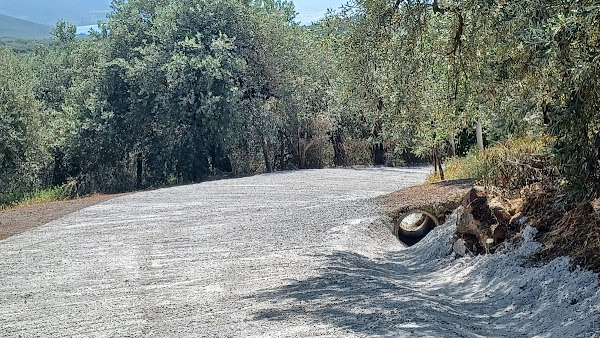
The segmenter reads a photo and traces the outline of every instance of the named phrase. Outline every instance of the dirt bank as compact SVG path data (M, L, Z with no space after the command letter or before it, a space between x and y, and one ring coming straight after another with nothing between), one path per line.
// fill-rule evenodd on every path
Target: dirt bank
M4 239L61 218L69 214L88 207L122 196L127 194L111 195L98 195L100 194L72 200L58 201L34 205L21 206L5 210L0 211L0 240Z

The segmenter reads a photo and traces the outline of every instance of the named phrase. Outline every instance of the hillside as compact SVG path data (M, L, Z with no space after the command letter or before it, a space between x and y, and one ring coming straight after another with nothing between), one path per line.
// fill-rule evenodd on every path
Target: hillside
M53 26L60 18L77 25L85 25L96 24L98 20L105 19L106 15L110 9L111 0L55 0L51 1L43 0L22 0L20 1L5 1L0 7L0 14L11 16L51 26Z
M5 37L28 39L42 39L49 38L50 36L51 27L31 22L0 14L0 37L4 38Z

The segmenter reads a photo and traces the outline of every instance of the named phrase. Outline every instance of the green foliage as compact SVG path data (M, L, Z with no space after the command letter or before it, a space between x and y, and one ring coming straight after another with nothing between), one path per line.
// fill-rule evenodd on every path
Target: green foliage
M235 1L181 1L173 2L147 1L117 2L104 32L92 41L78 44L73 53L76 69L95 69L95 74L84 74L70 90L67 100L68 108L77 113L82 128L68 149L67 162L79 164L71 170L71 174L84 180L86 189L111 191L133 189L138 182L134 164L138 157L142 159L144 185L161 185L175 177L184 182L195 181L219 171L231 171L231 150L245 141L249 151L254 151L262 137L272 129L274 118L268 104L278 88L270 81L275 63L269 57L268 47L276 45L259 27L259 13L285 28L285 23L278 21L280 7L274 3L267 9L263 6L252 7Z
M109 18L89 39L75 39L75 26L60 20L53 31L56 42L45 45L22 44L27 53L18 55L7 49L0 50L0 192L21 195L74 181L77 193L112 192L197 181L226 172L241 174L285 169L360 164L394 164L451 153L452 142L459 151L475 146L471 134L477 121L482 122L487 143L502 144L508 140L539 139L545 134L552 135L553 163L543 163L574 196L597 196L600 190L600 161L599 9L593 0L575 1L468 2L460 0L396 2L385 0L354 0L339 11L308 27L294 23L294 5L289 1L187 0L114 0ZM507 156L517 163L524 160L518 153L531 151L509 141L508 151L498 146L480 154L450 161L447 177L474 176L489 182L516 169L503 166L500 157ZM504 178L497 184L510 189L523 183ZM11 48L18 49L21 42L9 41ZM535 177L524 171L518 177Z
M341 55L344 82L338 94L346 108L360 118L354 124L364 128L361 133L374 143L382 143L393 153L408 151L426 157L429 153L449 148L448 138L454 138L466 128L474 129L475 121L482 121L489 142L499 142L520 137L538 137L545 133L553 136L554 165L561 171L561 181L574 197L597 197L600 192L600 126L600 90L598 76L600 68L600 9L594 0L569 2L560 1L468 2L458 0L397 2L396 8L387 0L354 0L347 9L329 20L333 31L340 32L338 50Z
M39 190L32 192L14 192L0 193L0 211L4 208L19 205L26 205L39 204L67 199L73 197L66 185L62 187L55 187Z
M53 31L57 44L39 48L21 58L12 55L12 61L22 67L6 83L28 87L8 90L23 101L20 106L9 107L6 115L17 120L32 115L30 126L21 127L4 123L19 142L4 141L6 157L17 158L23 149L38 149L36 154L7 165L2 178L18 184L3 186L1 191L26 193L75 180L78 193L85 194L97 191L114 192L143 187L195 181L223 172L259 172L271 168L321 167L332 164L331 132L339 129L330 101L334 98L328 91L333 70L334 51L328 46L333 38L293 23L294 5L285 1L260 1L242 2L230 0L199 1L195 0L162 1L139 0L135 1L115 1L108 22L100 25L100 32L85 40L75 40L74 26L61 20ZM30 182L13 180L19 174L31 175ZM344 153L342 139L336 137L340 159ZM26 81L18 83L16 77L26 77ZM323 64L331 64L330 68L322 69ZM26 131L40 133L27 136ZM25 107L32 113L21 113Z
M372 164L372 147L371 143L367 140L359 139L346 139L344 143L348 154L348 163L354 165L368 165Z
M43 132L44 122L50 118L42 109L42 104L35 98L35 79L31 59L22 60L9 50L1 49L0 54L0 171L2 175L0 179L0 191L11 191L19 193L25 191L29 191L41 187L44 183L44 168L48 162L50 154L46 145L47 135Z
M35 52L39 48L46 48L54 46L56 42L49 39L47 40L30 40L11 38L0 38L0 48L6 48L11 50L18 54L22 54Z
M52 37L58 41L62 43L71 43L75 40L76 34L77 29L75 25L68 23L61 19L58 22L55 28L51 32Z
M546 33L531 40L544 46L535 47L542 63L539 72L543 77L546 90L544 99L548 102L546 108L550 122L549 131L556 139L555 150L558 168L566 179L569 190L578 197L596 198L600 196L600 24L600 8L596 1L579 1L566 4L561 4L553 8L555 14L547 20L537 33Z

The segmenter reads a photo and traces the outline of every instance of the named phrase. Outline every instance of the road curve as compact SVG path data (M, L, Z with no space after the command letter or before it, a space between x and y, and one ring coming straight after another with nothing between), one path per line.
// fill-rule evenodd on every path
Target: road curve
M319 285L309 285L305 288L290 287L332 271L330 260L332 252L376 258L379 253L400 247L387 231L372 224L380 211L372 197L423 182L429 168L395 169L372 168L368 169L340 169L285 172L150 191L123 197L85 209L31 231L0 241L0 337L65 336L154 336L233 337L244 336L342 336L386 333L368 328L380 318L374 313L357 321L351 302L342 302L343 294L326 293L327 297L313 297L319 290ZM358 270L353 278L368 278L372 271ZM335 320L322 320L315 313L323 313ZM270 296L284 292L288 297Z

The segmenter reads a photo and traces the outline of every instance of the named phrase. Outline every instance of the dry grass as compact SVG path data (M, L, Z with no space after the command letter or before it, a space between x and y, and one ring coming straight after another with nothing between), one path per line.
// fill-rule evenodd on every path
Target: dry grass
M522 188L531 184L544 181L552 176L549 154L551 139L545 136L534 139L528 137L510 140L504 143L499 143L482 151L475 152L463 158L452 158L446 163L445 174L446 178L451 180L462 179L474 179L480 185L486 186L490 190L508 196L516 196ZM428 183L438 182L440 177L436 174L432 174L428 179Z

